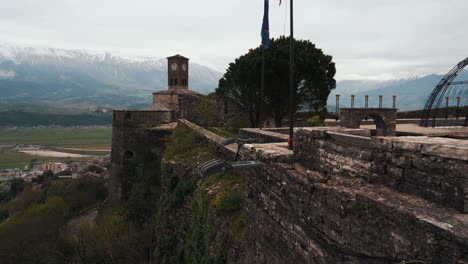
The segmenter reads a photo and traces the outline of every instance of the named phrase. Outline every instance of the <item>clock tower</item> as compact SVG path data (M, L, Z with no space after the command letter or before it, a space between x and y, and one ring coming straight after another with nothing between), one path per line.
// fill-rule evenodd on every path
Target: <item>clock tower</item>
M188 90L188 70L189 72L188 63L189 59L178 54L167 58L168 62L168 86L169 90L184 89Z

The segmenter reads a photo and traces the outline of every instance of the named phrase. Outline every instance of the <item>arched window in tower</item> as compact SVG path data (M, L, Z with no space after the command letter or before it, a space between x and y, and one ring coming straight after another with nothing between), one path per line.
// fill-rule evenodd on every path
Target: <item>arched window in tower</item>
M132 152L128 150L124 152L123 159L124 162L127 162L133 159L134 157L134 156L133 152Z

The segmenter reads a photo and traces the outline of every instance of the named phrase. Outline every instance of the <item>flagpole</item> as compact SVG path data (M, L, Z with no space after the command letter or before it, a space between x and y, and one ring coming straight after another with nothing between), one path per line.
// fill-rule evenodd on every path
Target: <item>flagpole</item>
M262 129L263 127L263 105L264 87L264 75L265 61L265 57L264 55L265 51L262 43L261 47L262 53L262 69L261 83L260 102L260 107L259 124L259 128Z
M289 109L290 111L289 116L290 114L289 136L288 143L289 149L293 149L293 141L294 133L293 129L294 123L293 117L294 99L294 48L293 43L294 45L293 16L293 0L291 0L290 5L290 105Z
M262 43L260 47L262 51L262 61L261 84L260 99L259 120L259 128L262 129L263 123L263 103L264 83L264 79L265 57L265 50L269 48L269 40L270 42L269 33L269 0L264 0L264 14L261 33L262 41Z

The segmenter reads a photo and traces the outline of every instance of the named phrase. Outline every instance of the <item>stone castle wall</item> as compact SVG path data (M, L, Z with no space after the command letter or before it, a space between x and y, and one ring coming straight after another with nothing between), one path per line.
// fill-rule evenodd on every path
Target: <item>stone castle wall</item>
M261 132L263 133L258 133L259 129L247 128L242 128L244 129L240 129L239 134L240 138L246 139L251 138L256 140L256 143L264 143L283 142L287 142L289 135L276 132L273 132L266 129Z
M371 183L379 183L406 193L415 194L442 205L453 207L468 214L468 141L440 138L418 137L363 137L316 129L305 129L296 130L295 153L297 160L328 176L345 175L351 177L359 177Z
M183 97L183 102L182 113L181 118L187 119L193 121L191 122L199 123L203 118L204 112L200 111L199 106L204 97L192 95L186 95L184 96Z
M245 174L248 183L247 194L246 246L243 250L246 258L237 263L400 263L404 260L408 262L417 260L426 263L463 263L468 260L468 234L465 225L461 225L453 211L428 203L423 199L412 196L406 196L382 187L343 177L327 180L321 175L312 171L302 170L286 163L270 163L267 158L263 160L267 164L263 175L252 172Z
M179 109L179 106L178 95L174 93L171 93L167 94L153 94L153 104L158 103L159 103L166 107L167 108L172 110Z
M134 110L115 110L113 113L113 127L150 127L156 124L168 123L172 121L171 113L167 111L156 111Z
M465 216L447 206L443 206L417 194L407 194L385 184L377 184L372 180L379 171L373 169L381 160L370 157L377 153L388 162L388 166L404 167L408 157L412 157L411 166L426 174L426 180L435 179L436 172L430 172L431 168L421 168L418 160L447 159L452 166L466 166L466 161L446 156L441 149L444 145L434 143L430 149L427 142L399 141L390 138L374 139L347 134L336 129L332 132L320 128L296 130L295 152L286 149L287 143L246 144L241 148L240 157L244 160L258 160L266 164L262 173L246 170L236 172L246 177L246 237L239 247L230 248L228 258L230 263L401 263L468 263L468 222ZM226 158L231 158L236 147L228 146L221 151ZM199 133L206 134L203 129L191 124ZM388 171L378 177L389 177ZM454 173L453 168L443 167L449 170ZM333 170L341 165L341 170ZM450 196L455 199L460 197Z

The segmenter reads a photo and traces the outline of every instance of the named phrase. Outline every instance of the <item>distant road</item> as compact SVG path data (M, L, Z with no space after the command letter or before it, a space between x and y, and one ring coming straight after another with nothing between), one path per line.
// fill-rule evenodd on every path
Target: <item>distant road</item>
M71 153L61 152L49 150L26 150L24 151L20 151L20 152L32 155L46 157L66 158L68 157L71 158L79 158L90 157L90 155L75 154Z

